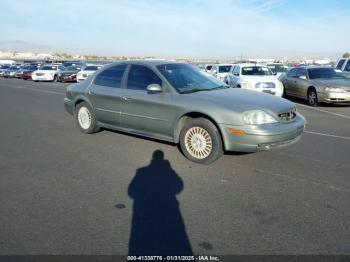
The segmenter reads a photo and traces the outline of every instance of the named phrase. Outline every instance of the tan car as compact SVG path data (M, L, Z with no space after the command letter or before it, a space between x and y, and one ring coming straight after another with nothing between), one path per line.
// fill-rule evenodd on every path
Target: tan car
M349 76L334 68L328 67L319 67L310 66L306 67L299 67L289 70L286 75L281 79L284 86L284 95L302 98L307 100L310 106L316 106L320 103L350 103L350 80Z

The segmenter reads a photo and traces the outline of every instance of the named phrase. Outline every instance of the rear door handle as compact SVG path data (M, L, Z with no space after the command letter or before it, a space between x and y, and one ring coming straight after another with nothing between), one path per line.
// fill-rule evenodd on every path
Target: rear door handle
M133 101L132 100L132 98L128 97L122 97L123 100L129 102Z

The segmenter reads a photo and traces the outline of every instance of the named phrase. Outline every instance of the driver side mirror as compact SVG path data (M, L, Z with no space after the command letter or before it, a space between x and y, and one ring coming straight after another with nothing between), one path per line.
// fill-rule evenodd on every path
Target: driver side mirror
M239 76L239 73L235 73L232 75L236 76Z
M307 80L307 77L305 75L301 75L300 77L299 75L299 79Z
M217 70L213 70L213 74L217 74Z
M151 84L147 86L147 91L153 93L159 93L163 91L162 87L158 84Z

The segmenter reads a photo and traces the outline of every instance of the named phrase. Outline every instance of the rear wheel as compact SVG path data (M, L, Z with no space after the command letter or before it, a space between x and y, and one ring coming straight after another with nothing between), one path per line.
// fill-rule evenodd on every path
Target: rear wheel
M318 105L318 99L316 90L314 88L310 88L308 92L308 105L309 105L313 107L319 106Z
M78 104L75 111L75 116L79 127L82 132L87 134L91 134L99 131L100 129L98 125L92 110L90 106L87 103L83 102L79 104Z
M221 136L218 130L214 124L210 121L204 118L194 118L196 119L191 119L185 124L180 133L180 146L183 153L188 159L194 162L205 164L209 164L215 161L222 155L223 151Z

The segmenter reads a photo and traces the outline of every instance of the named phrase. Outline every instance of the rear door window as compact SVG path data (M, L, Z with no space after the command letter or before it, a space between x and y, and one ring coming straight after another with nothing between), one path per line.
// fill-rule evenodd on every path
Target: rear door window
M296 68L294 68L290 70L287 72L287 77L292 77L293 78L297 77L297 70L299 69Z
M336 67L338 69L342 69L343 65L344 65L345 59L341 59L341 61L340 59Z
M108 68L104 70L96 76L94 83L95 84L97 85L110 87L117 88L121 88L121 84L124 73L126 66L127 65L116 65L118 66L113 66Z

